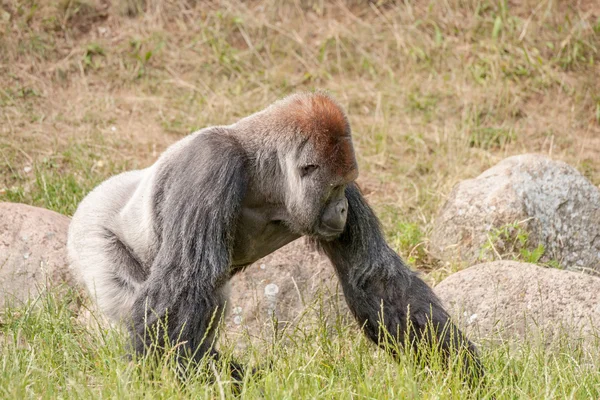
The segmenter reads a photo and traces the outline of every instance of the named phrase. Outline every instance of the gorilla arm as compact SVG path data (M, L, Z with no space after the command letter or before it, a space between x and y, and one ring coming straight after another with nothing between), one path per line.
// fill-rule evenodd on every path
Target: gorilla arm
M159 242L158 252L150 270L150 275L136 299L133 309L131 332L135 349L138 354L144 354L156 338L160 346L166 334L172 345L182 341L184 352L198 360L208 352L217 353L212 349L215 329L224 305L222 286L229 280L233 235L246 185L243 151L235 140L219 132L197 135L187 144L185 149L169 158L169 163L163 166L157 173L152 199L155 212L154 226ZM157 328L159 334L148 335Z
M467 369L474 365L474 376L482 373L481 365L477 359L475 348L461 332L451 323L448 315L431 289L413 272L408 268L402 260L386 243L380 228L379 222L355 184L350 184L346 190L349 207L345 232L335 241L320 241L320 245L332 262L340 279L348 306L371 340L382 347L386 347L379 327L384 327L398 345L404 345L407 333L409 342L414 346L421 339L430 340L432 329L437 338L437 343L446 355L453 348L455 352L461 347L466 348L473 358L475 362L465 359L465 365Z

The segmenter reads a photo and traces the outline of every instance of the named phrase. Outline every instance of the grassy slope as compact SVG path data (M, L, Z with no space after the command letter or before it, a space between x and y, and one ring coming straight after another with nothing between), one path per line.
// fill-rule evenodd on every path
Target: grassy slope
M103 1L2 1L0 14L0 201L21 201L70 214L87 191L108 176L123 170L148 166L167 145L202 126L232 122L286 94L300 90L326 88L347 108L353 128L361 172L360 182L381 217L391 243L405 257L436 280L458 267L436 265L426 252L427 237L437 210L456 181L475 176L507 155L537 151L566 161L580 169L596 186L600 183L600 12L594 2L448 0L366 4L355 1L336 2L334 7L323 1L203 2L146 1L147 10L134 18L124 16L126 3L135 9L136 0L121 0L106 8ZM71 394L108 397L145 396L169 397L169 393L222 395L228 384L178 386L167 368L135 370L122 358L122 337L112 332L91 333L79 326L69 305L43 298L44 308L13 308L0 315L2 361L0 373L0 396L67 397ZM282 347L270 346L241 355L245 361L276 360L277 369L248 383L248 397L343 397L437 396L452 393L462 399L457 378L434 368L434 373L408 362L396 366L355 334L354 328L341 322L338 327L294 333ZM526 344L523 348L491 347L484 352L491 383L485 391L498 397L599 397L599 357L565 348L553 354Z

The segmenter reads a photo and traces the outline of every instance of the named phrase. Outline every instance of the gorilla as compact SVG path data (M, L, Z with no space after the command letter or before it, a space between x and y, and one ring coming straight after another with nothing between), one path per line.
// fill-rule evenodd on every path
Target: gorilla
M465 363L472 370L480 368L475 347L452 323L432 291L386 243L379 222L355 182L358 172L348 119L340 106L328 94L317 92L291 95L231 125L209 127L191 134L170 146L150 168L122 173L103 182L81 202L71 222L68 239L68 250L71 264L102 311L114 320L128 323L135 353L142 355L162 340L177 344L182 359L198 361L207 355L219 357L214 345L217 321L225 306L227 283L232 276L254 262L302 236L308 236L330 259L340 281L348 306L367 336L378 345L390 349L381 338L382 327L400 345L426 339L448 354L465 348ZM147 333L161 326L165 333L154 339ZM242 371L241 367L232 362L232 373Z

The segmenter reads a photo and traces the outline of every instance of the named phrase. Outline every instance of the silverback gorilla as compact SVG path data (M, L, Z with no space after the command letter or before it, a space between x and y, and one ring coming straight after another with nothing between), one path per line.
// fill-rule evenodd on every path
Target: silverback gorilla
M68 245L71 263L104 313L113 319L127 322L131 329L132 343L136 353L144 355L152 344L148 331L162 324L171 343L182 343L183 355L198 360L207 354L219 357L214 347L215 315L220 316L226 301L225 286L232 276L254 262L302 236L309 236L329 258L339 277L348 306L370 339L382 346L381 326L403 345L406 338L412 342L435 335L437 344L447 353L452 349L466 348L470 365L478 365L474 347L450 321L431 289L416 275L386 243L377 219L354 182L358 175L348 120L344 112L334 100L324 93L291 95L229 126L208 127L192 134L169 147L151 167L118 175L102 183L81 202L71 222ZM232 364L232 371L239 374L241 370L237 364Z

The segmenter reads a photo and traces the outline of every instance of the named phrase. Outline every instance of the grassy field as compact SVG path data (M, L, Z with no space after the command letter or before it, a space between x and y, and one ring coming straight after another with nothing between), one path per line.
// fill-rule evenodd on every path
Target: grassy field
M459 377L459 367L453 363L448 370L435 354L431 365L422 365L411 352L402 353L398 362L378 350L353 326L340 317L335 324L320 323L307 327L301 326L291 332L264 337L258 346L249 341L245 351L234 356L252 366L273 365L255 375L247 374L242 384L236 387L223 364L196 369L183 381L179 379L172 358L168 356L152 364L148 359L129 361L125 356L127 343L123 334L94 323L86 327L78 322L75 294L60 301L50 295L41 297L27 307L7 310L2 316L1 336L0 399L42 398L46 399L107 398L123 399L134 398L179 398L354 399L446 399L542 399L597 399L600 394L600 352L597 345L586 349L565 339L549 350L535 343L535 338L524 343L482 344L482 354L487 373L485 383L469 387ZM234 338L223 332L222 350L226 358L232 355ZM317 301L314 305L316 309L324 306Z
M455 183L475 176L509 155L531 152L547 154L575 166L596 185L600 185L600 7L595 0L496 1L474 0L413 1L303 0L288 1L114 0L0 0L0 200L32 204L70 215L86 192L113 173L150 165L167 146L195 129L210 125L230 123L287 94L303 90L326 89L348 110L361 172L359 183L379 215L391 245L433 284L462 266L439 264L428 255L427 242L436 213ZM486 387L464 387L456 374L437 365L423 367L407 353L398 364L366 342L352 324L341 318L336 326L321 325L268 338L236 357L252 365L269 360L277 367L244 381L241 398L596 398L600 397L600 353L566 341L550 351L531 343L483 344L482 355L489 373ZM185 385L175 379L168 359L156 366L124 359L124 336L115 330L90 329L78 322L75 295L62 300L51 294L25 306L8 308L0 314L0 398L114 398L231 397L231 382L225 373L209 383L210 367L202 370Z

